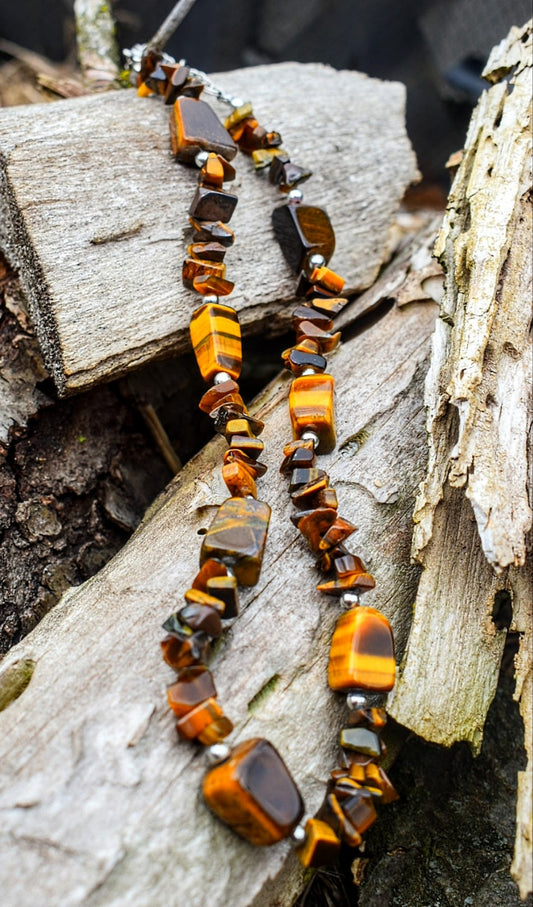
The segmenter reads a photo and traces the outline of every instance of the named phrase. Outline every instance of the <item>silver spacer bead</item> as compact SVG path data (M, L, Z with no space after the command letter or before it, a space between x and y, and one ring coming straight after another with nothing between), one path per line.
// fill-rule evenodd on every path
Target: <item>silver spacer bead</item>
M305 841L307 836L305 828L302 824L298 824L293 830L291 834L291 838L293 843L297 845L302 845Z
M237 109L241 107L245 104L245 101L241 98L237 96L233 97L232 96L229 100L230 105L234 108Z
M221 371L214 376L213 381L213 385L218 385L232 379L231 377L227 372Z
M215 294L209 294L203 297L202 305L203 304L217 304L219 299L219 297Z
M319 439L317 435L313 430L307 430L301 434L301 440L307 441L311 440L313 443L314 449L317 449L319 445Z
M196 154L194 160L196 165L200 170L204 166L208 159L209 155L207 151L201 151Z
M350 591L346 591L341 594L340 599L340 606L346 609L350 609L356 607L360 605L360 598L358 594Z
M226 761L231 756L231 748L229 745L222 743L212 745L205 750L205 755L209 765L214 766Z
M317 253L313 253L309 258L307 264L307 269L310 274L314 269L324 267L326 264L326 260L323 255Z
M346 703L349 710L358 710L366 708L368 705L368 701L365 695L361 693L355 692L349 692L346 697Z
M302 377L303 376L313 375L317 373L317 370L311 367L309 367L304 369L301 373Z
M303 199L303 194L302 190L296 188L291 190L290 190L288 194L288 198L289 204L296 205L300 204Z

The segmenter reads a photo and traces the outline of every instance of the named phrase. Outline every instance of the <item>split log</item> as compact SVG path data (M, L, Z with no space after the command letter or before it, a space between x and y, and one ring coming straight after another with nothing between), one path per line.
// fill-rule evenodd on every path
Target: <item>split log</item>
M162 662L158 651L159 623L177 606L194 573L202 533L225 494L219 466L223 440L215 439L183 469L121 552L98 575L70 593L2 663L0 685L7 708L0 715L0 876L4 900L26 905L31 878L31 901L48 905L132 903L141 906L182 902L191 905L290 905L301 887L303 873L288 845L265 849L252 848L209 815L199 792L204 763L193 746L177 745L164 691L173 674ZM357 546L378 580L372 600L392 620L400 653L407 638L419 567L409 565L412 502L425 465L423 387L437 305L420 290L415 261L422 261L425 275L435 226L382 275L372 292L372 305L400 290L404 274L414 287L414 303L390 307L365 330L345 325L346 342L330 361L337 384L338 449L325 460L344 515L358 524ZM259 584L243 596L241 614L213 658L218 694L236 725L235 740L265 735L280 749L305 796L309 813L318 807L337 752L337 735L344 711L341 700L328 691L325 668L336 608L315 590L317 576L310 555L289 520L290 501L277 470L284 439L290 436L287 411L288 376L280 377L264 392L254 408L265 421L265 458L271 467L261 486L262 496L274 504L265 562Z
M0 121L0 245L20 273L48 368L61 394L112 378L159 355L183 352L189 345L188 326L194 296L181 285L180 265L185 245L186 213L194 193L198 173L175 164L169 153L168 108L153 98L141 99L132 90L1 112ZM331 266L340 268L351 291L370 287L388 253L386 234L406 188L418 174L404 124L405 88L398 83L385 83L354 72L339 72L320 64L287 64L252 68L216 76L225 89L252 100L260 121L279 129L294 159L310 166L316 173L306 189L306 200L327 207L337 234L337 248ZM228 259L228 274L238 287L231 303L238 309L244 333L267 331L272 335L287 329L289 316L285 304L294 294L294 280L271 233L270 212L280 193L255 174L250 161L242 162L235 185L240 201L233 219L237 240Z
M425 738L448 746L458 740L467 740L479 751L486 714L495 692L507 626L522 634L516 669L516 697L520 699L529 756L528 770L520 777L517 846L513 871L523 896L531 889L531 787L532 577L528 534L531 528L531 509L527 491L532 459L527 443L532 419L531 274L531 23L511 30L507 39L494 50L483 73L492 86L483 94L473 116L436 249L446 273L445 293L433 342L432 361L427 383L429 466L415 509L414 555L423 568L415 605L414 622L404 663L391 706L393 717ZM502 605L512 605L512 622L499 614Z

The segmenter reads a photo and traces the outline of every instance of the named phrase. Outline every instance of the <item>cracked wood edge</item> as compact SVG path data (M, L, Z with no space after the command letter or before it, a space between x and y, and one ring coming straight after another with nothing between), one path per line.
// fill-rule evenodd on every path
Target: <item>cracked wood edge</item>
M0 243L20 272L46 362L61 394L112 378L157 356L179 353L189 348L188 324L198 296L181 286L181 263L191 234L186 215L196 189L197 170L176 164L169 153L168 108L155 98L138 98L131 90L0 112ZM218 74L215 79L232 94L252 98L258 118L281 132L292 157L315 172L305 187L306 202L328 208L338 243L331 264L345 275L348 290L368 288L390 254L388 232L407 186L418 177L415 158L405 130L405 86L318 64L283 63ZM231 304L238 310L244 333L282 333L291 323L286 303L294 297L294 279L271 232L270 212L283 199L264 174L257 176L249 159L239 156L237 180L232 185L240 199L231 223L237 238L227 257L228 275L236 285ZM320 112L320 135L308 111L309 95ZM357 138L357 154L354 162L354 134Z
M486 714L495 692L506 633L497 630L491 616L499 590L512 596L514 629L522 635L516 667L516 693L524 723L528 766L519 776L516 846L512 872L524 898L532 887L531 741L532 607L533 598L530 541L531 515L527 484L532 455L528 443L532 414L531 389L531 340L528 333L531 315L531 23L516 29L493 51L484 74L492 85L482 96L472 118L461 163L454 182L436 250L445 271L445 292L433 339L432 360L426 384L428 416L429 464L415 508L414 556L423 568L416 599L412 630L390 709L392 716L428 740L449 746L462 738L479 751Z
M134 903L139 907L174 903L176 890L191 907L204 907L205 903L289 907L302 884L303 872L288 846L252 849L209 815L199 794L203 763L192 746L178 746L164 694L173 673L161 662L158 647L160 621L177 606L194 573L201 541L197 533L211 522L215 507L225 496L219 469L223 440L215 439L176 477L123 550L95 577L71 592L1 664L0 681L22 661L34 669L26 689L0 715L0 881L8 902L28 905L27 878L32 877L31 898L52 907L76 902L93 907ZM265 421L265 458L271 467L261 485L261 496L272 503L273 513L260 584L243 596L241 614L215 655L214 674L220 698L236 726L235 737L266 736L280 749L303 792L309 813L318 808L329 772L336 760L336 737L342 722L342 698L331 695L326 682L327 651L337 610L333 602L317 592L313 560L288 519L290 508L285 482L277 473L283 439L290 436L287 402L288 378L281 376L257 400L257 412ZM368 329L350 338L330 360L337 385L338 449L324 460L345 515L359 526L354 547L369 563L378 583L372 600L393 622L399 653L407 638L419 568L409 564L412 502L424 468L423 384L436 309L434 301L420 302L392 308Z

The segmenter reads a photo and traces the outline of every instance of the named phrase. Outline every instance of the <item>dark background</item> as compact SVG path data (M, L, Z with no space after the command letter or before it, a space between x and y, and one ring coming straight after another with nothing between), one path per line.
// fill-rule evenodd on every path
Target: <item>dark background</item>
M470 113L483 86L479 75L492 46L502 40L512 25L521 25L531 16L531 0L375 0L199 0L166 49L176 57L184 57L193 65L211 73L261 63L291 60L327 62L336 68L355 69L380 78L404 81L408 92L407 117L408 130L426 181L448 184L444 166L450 154L462 147ZM0 5L0 36L57 61L75 57L75 42L71 0L5 0ZM120 48L149 39L173 5L171 0L116 0L112 3ZM310 98L309 113L311 124L321 119Z

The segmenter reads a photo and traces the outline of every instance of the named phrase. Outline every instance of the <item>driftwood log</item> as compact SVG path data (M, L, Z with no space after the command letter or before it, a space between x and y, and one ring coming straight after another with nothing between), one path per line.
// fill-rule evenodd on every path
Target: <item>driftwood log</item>
M491 86L482 96L472 118L461 163L450 194L448 208L435 250L446 272L445 293L433 341L432 360L426 386L428 415L429 467L415 509L414 557L423 567L415 605L413 625L404 663L391 705L391 714L422 737L448 746L463 738L479 752L486 715L496 688L507 626L522 635L516 663L516 698L520 700L529 757L528 770L520 774L516 849L513 873L524 897L532 886L531 778L533 598L530 537L532 518L528 484L531 469L530 429L532 420L531 271L531 98L532 86L530 24L515 30L491 54L484 73ZM509 609L509 617L501 619L503 605Z
M141 99L132 90L1 112L0 121L0 244L20 274L47 366L61 394L122 373L158 355L183 352L188 346L188 323L195 296L181 285L181 261L189 233L183 214L191 204L198 173L176 164L169 153L168 108L153 98ZM284 64L237 71L217 77L226 90L253 100L257 116L280 131L293 157L316 172L306 191L307 202L327 205L337 233L337 248L331 266L341 269L350 290L369 287L389 252L384 238L405 190L417 174L414 156L404 129L405 87L321 65ZM231 221L237 237L227 269L237 288L231 299L239 314L244 333L267 331L272 335L288 328L289 315L284 304L293 292L294 280L272 235L268 218L280 194L254 172L250 161L242 161L234 187L241 200Z

